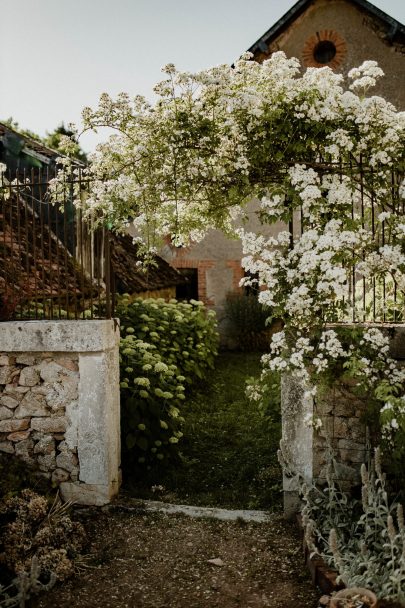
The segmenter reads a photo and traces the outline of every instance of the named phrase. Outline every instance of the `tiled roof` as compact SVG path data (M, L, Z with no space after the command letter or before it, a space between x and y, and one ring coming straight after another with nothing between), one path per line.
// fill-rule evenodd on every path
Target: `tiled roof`
M174 268L164 260L157 255L155 262L157 264L149 266L146 271L140 269L138 263L137 248L134 244L131 236L113 235L111 245L111 260L114 272L116 284L116 288L118 292L138 293L148 291L154 291L186 283L186 279Z

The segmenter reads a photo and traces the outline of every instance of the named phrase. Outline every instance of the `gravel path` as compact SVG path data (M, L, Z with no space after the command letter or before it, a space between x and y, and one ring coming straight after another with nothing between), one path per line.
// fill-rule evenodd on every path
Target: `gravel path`
M242 521L220 521L206 518L194 519L185 516L154 513L105 512L89 510L81 515L89 536L89 551L76 577L37 599L35 604L37 608L262 608L316 608L318 596L304 567L300 539L294 527L277 515L272 516L269 523L246 523Z

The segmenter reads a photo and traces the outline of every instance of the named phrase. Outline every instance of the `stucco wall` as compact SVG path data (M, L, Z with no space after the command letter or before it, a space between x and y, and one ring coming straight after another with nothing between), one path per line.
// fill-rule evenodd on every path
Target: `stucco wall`
M105 504L118 492L120 476L119 335L119 326L114 320L100 321L37 321L0 323L0 451L19 458L37 468L41 474L59 484L63 498L84 504Z
M159 253L166 261L176 268L198 268L199 299L217 312L220 333L226 333L226 321L224 313L225 300L228 293L241 291L239 284L240 279L245 275L241 265L241 260L243 256L241 240L227 238L220 230L211 230L202 241L186 248L177 248L166 244ZM280 223L269 225L261 225L256 214L259 206L257 201L251 201L247 207L248 222L244 226L245 230L268 235L276 235L280 230L286 228Z

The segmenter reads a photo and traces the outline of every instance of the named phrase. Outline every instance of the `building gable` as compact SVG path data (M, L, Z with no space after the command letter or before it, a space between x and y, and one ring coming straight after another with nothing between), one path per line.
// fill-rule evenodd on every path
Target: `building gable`
M360 65L365 60L376 60L385 72L386 76L372 94L382 94L401 110L405 109L405 87L404 83L405 63L405 26L365 0L300 0L248 50L253 53L255 60L260 62L267 58L275 51L282 50L289 56L294 56L300 59L304 67L322 67L326 65L346 75L352 67Z

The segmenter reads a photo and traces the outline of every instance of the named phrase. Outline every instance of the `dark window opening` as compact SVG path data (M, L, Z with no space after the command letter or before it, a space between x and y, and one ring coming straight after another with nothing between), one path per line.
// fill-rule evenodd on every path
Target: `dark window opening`
M185 283L176 287L176 299L181 300L189 300L191 299L198 300L198 268L180 268L176 270L186 279Z
M248 277L251 281L252 279L252 285L245 285L244 287L244 291L245 295L250 296L258 296L260 291L259 284L259 277L258 273L252 273L248 271L245 272L245 277Z
M321 40L315 47L313 53L314 59L320 64L327 64L331 62L334 58L337 52L334 43L328 40Z

